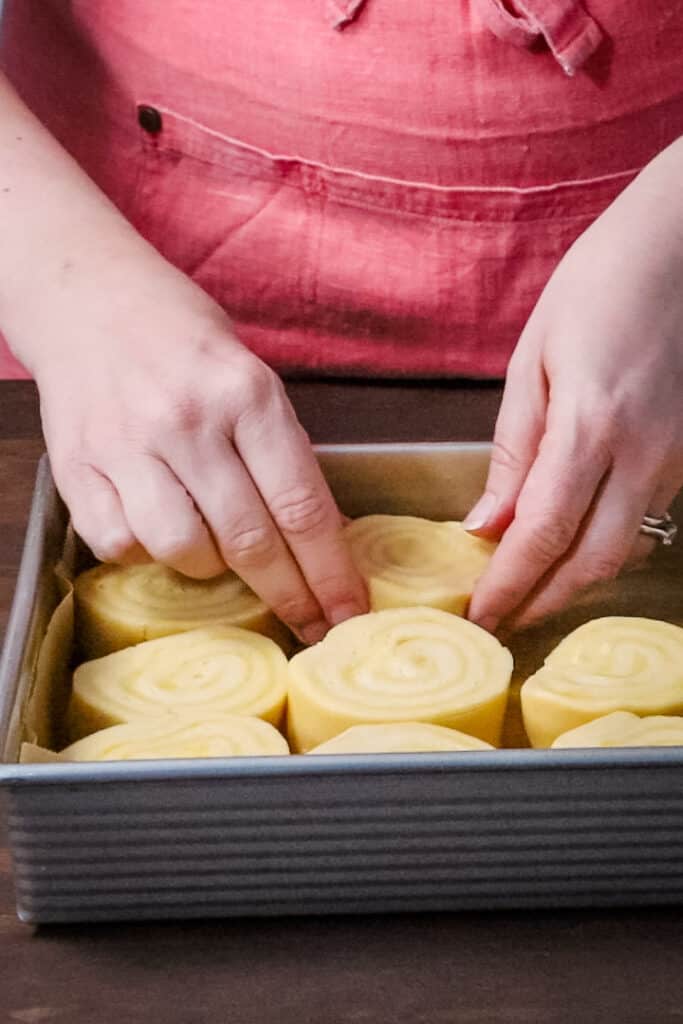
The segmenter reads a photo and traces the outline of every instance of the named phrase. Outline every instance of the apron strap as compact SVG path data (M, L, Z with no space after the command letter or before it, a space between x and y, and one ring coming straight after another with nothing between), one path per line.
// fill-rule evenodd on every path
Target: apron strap
M523 47L530 47L541 38L545 40L552 53L567 75L572 76L598 48L603 39L603 31L578 0L513 0L506 6L504 0L476 0L481 16L494 34L504 40Z

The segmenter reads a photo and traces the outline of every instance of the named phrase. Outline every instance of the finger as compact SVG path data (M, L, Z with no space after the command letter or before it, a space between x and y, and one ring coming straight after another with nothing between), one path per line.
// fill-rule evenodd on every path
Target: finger
M623 570L628 572L644 568L648 563L656 547L656 543L652 538L639 534L633 543L623 565Z
M568 409L562 414L554 414L549 433L544 438L518 499L514 521L504 535L486 571L477 585L470 604L469 619L490 630L519 607L542 577L559 561L574 541L583 519L609 466L610 454L592 435L590 427L578 421L572 411Z
M210 578L225 571L226 565L216 549L209 532L190 495L168 466L158 459L150 456L140 456L118 461L109 471L120 497L126 518L135 536L155 561L162 563L190 577L201 579Z
M544 428L547 400L547 387L542 369L539 364L530 365L529 361L513 358L508 373L503 398L496 425L489 469L484 493L464 521L465 529L490 539L498 539L512 521L517 500L527 475L537 454Z
M193 445L177 445L174 450L172 468L186 484L211 531L215 543L223 559L259 596L263 601L307 643L315 643L324 636L328 628L322 611L239 457L230 443L217 438L214 442L204 440L201 452L195 451Z
M63 480L58 482L60 494L69 508L73 528L99 561L127 565L151 561L148 552L139 544L128 523L117 491L107 477L89 465L80 465L77 472L65 474Z
M299 424L283 390L270 401L259 416L248 416L237 419L234 436L235 446L271 515L329 623L333 625L367 610L367 597L364 585L351 559L350 552L342 534L341 517L313 453L307 436Z
M576 543L566 558L546 579L510 624L511 628L521 628L566 606L574 596L593 584L614 579L627 564L640 563L651 554L656 543L638 532L644 514L662 516L675 496L676 490L669 484L660 484L653 492L654 482L651 476L633 478L634 459L624 457L616 463L604 482L585 521Z
M616 463L603 482L587 515L575 543L560 563L543 580L535 593L510 623L512 628L520 628L560 610L568 604L574 596L594 584L614 579L623 568L637 540L640 522L649 502L652 486L649 481L635 482L622 463Z

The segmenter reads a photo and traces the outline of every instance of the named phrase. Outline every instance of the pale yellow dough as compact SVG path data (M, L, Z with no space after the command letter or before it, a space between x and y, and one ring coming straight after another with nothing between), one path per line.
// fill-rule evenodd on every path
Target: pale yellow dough
M522 685L521 700L525 728L533 747L549 747L559 735L613 711L629 711L638 715L666 715L683 713L683 628L661 621L637 617L604 617L584 624L563 640L546 659L544 666Z
M355 564L368 586L371 608L375 611L396 607L430 606L459 615L465 615L475 583L487 566L496 544L470 535L458 522L437 522L409 516L371 515L353 520L345 529Z
M289 748L284 738L273 726L257 718L216 713L206 718L193 713L168 713L163 715L111 727L95 733L71 745L60 753L60 760L73 761L99 761L176 758L198 758L252 756L280 756L289 754Z
M562 734L552 744L553 748L589 748L676 746L683 746L683 717L677 716L654 715L641 718L629 712L620 711L612 713Z
M255 716L280 726L284 714L289 674L287 660L278 646L267 637L233 626L216 625L150 641L83 664L75 670L69 712L70 737L76 739L103 728L139 719L157 716L166 711L189 711L206 716L228 713Z
M307 752L311 755L328 754L437 752L459 751L495 750L491 744L453 729L426 723L409 722L375 725L356 725Z
M332 629L322 642L294 656L290 663L290 685L288 701L288 734L293 751L306 752L354 725L422 721L457 729L495 745L499 743L512 667L512 656L493 636L470 622L435 608L418 607L386 610L355 617Z
M282 645L287 632L274 615L237 575L230 571L212 580L193 580L157 563L132 566L101 565L78 576L75 582L78 644L88 658L95 658L152 639L175 634L217 623L234 625L269 636Z

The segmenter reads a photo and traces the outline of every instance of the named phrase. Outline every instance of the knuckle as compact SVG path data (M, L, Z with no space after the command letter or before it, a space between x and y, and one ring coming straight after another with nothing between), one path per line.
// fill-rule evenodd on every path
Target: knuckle
M205 418L202 403L198 400L188 395L182 395L164 401L157 413L156 419L161 431L176 435L184 435L191 434L197 431Z
M301 486L294 488L275 499L271 504L271 510L277 523L285 533L298 535L314 532L324 525L329 515L329 507L322 494L312 487Z
M503 442L499 439L495 439L493 445L491 453L491 467L496 470L511 473L517 472L522 467L522 460Z
M275 556L277 545L275 532L266 525L248 525L235 529L225 539L222 546L227 553L230 564L237 569L242 567L257 566L270 563Z
M527 524L526 546L529 557L537 562L550 563L566 552L575 537L575 529L574 524L563 516L546 514L542 517Z
M592 410L590 417L586 416L586 420L589 425L589 431L588 436L599 440L603 440L619 434L622 425L620 413L608 404L604 402Z
M578 574L577 583L578 587L582 589L596 583L608 581L616 578L622 568L624 560L621 554L614 552L603 552L589 555L585 564Z
M88 500L97 495L101 490L104 482L100 471L97 467L98 459L90 459L85 442L80 449L63 452L50 451L50 462L54 479L61 493L78 497L83 497Z
M602 389L598 390L589 388L583 397L580 409L580 421L582 428L581 443L588 448L607 448L610 453L615 446L622 446L630 441L629 418L626 412L616 400Z
M321 619L321 613L315 601L304 593L282 594L279 599L273 601L273 609L281 620L295 627L301 626Z
M232 375L232 381L237 407L244 412L248 413L261 410L269 405L279 393L280 384L279 379L273 371L258 359L252 357L239 363L234 369Z
M329 573L325 575L320 575L310 579L310 584L313 591L324 606L332 606L344 603L353 603L355 596L350 585L349 575L340 573Z

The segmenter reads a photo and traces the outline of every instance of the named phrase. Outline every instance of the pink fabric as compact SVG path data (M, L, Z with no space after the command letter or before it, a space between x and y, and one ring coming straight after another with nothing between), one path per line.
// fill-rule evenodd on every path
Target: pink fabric
M496 37L485 9L487 0L325 0L165 0L6 0L0 61L28 103L147 238L207 290L231 313L240 337L271 364L287 371L430 376L501 376L523 325L551 271L568 247L650 159L683 131L683 5L664 0L585 0L516 0L505 8L538 38L530 50ZM137 104L158 107L164 123L160 134L149 135L137 124ZM18 372L6 353L0 356L0 376ZM558 57L579 70L571 79L561 72Z
M603 41L603 32L587 12L582 3L572 0L514 0L515 13L507 9L503 0L478 0L484 18L493 32L501 38L522 46L531 46L542 37L566 73L571 76L594 54Z

